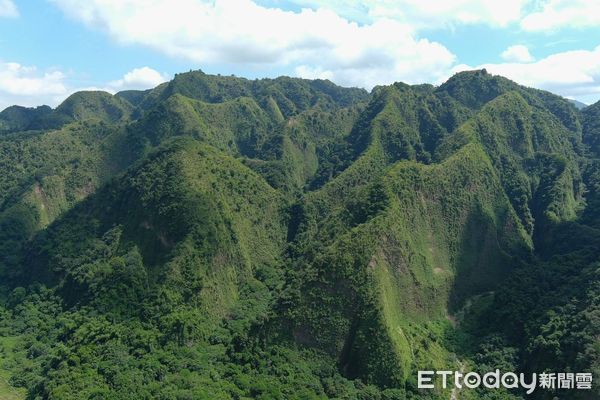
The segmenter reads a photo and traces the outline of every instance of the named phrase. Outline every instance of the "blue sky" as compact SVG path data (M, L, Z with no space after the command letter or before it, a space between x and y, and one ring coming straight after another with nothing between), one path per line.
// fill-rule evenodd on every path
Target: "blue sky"
M284 75L329 79L341 85L367 87L397 81L438 84L460 70L485 67L490 72L503 75L525 85L546 89L589 104L600 99L600 2L591 0L400 0L87 0L0 0L0 109L12 104L31 105L47 104L55 105L76 90L97 89L111 91L149 88L169 79L176 73L199 68L209 73L233 74L250 78Z

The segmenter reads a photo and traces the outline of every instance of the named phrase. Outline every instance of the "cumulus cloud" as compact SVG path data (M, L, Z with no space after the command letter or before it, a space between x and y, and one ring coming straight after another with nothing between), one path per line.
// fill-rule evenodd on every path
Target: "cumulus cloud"
M44 103L49 104L54 104L63 98L68 92L65 82L65 76L62 72L54 70L52 71L40 72L36 67L26 66L12 62L0 62L0 110L8 106L16 104L28 106L39 105Z
M411 83L435 80L444 74L455 62L455 57L441 44L424 39L415 39L406 27L394 21L381 20L358 29L351 27L334 42L332 48L325 52L317 51L306 53L295 69L296 75L307 78L326 78L347 86L359 86L370 88L378 84L386 84L400 80Z
M19 15L18 9L12 0L0 0L0 17L7 17L11 18L18 17Z
M422 37L429 28L450 27L460 24L482 24L497 28L520 27L525 30L539 31L570 27L595 26L600 23L600 3L594 0L446 0L286 0L286 4L295 4L294 12L281 9L281 0L86 0L49 0L70 17L94 29L103 31L119 44L147 46L171 57L188 60L199 66L242 66L256 74L269 75L276 71L291 71L298 76L308 78L326 78L342 85L370 88L375 85L401 81L410 83L429 82L439 83L453 71L471 67L458 64L455 55L440 43ZM506 49L501 55L503 63L483 65L490 70L527 85L544 88L570 97L598 96L598 50L582 50L556 54L536 61L525 45L517 44ZM111 91L155 86L167 77L146 67L131 71L122 78L104 85Z
M410 24L417 28L438 28L442 26L461 24L484 24L495 27L502 27L512 22L518 21L521 17L524 7L530 0L446 0L442 1L436 0L289 0L293 3L303 6L309 6L315 8L321 7L334 10L339 14L358 21L371 21L383 18L390 18Z
M168 75L164 75L149 67L145 66L140 68L135 68L124 75L122 79L110 82L109 87L115 90L146 89L155 87L169 79Z
M600 23L600 2L596 0L449 0L442 1L435 0L287 0L301 6L329 8L353 20L362 21L371 21L382 17L391 18L411 24L415 28L437 28L465 24L482 24L494 27L505 27L511 23L520 24L521 28L527 31L551 31L563 28L578 28L597 27ZM271 0L266 3L278 4L278 0Z
M474 67L462 64L454 68L452 72L477 68L485 68L491 73L504 76L524 85L548 90L566 97L581 99L590 99L597 98L600 93L600 45L592 50L579 50L557 53L531 63L514 63L485 64Z
M438 79L454 62L455 56L441 44L424 39L419 39L410 25L393 19L381 18L367 24L360 25L345 18L330 9L305 9L295 12L261 6L250 0L217 0L208 2L199 0L91 0L84 2L76 0L51 0L71 17L97 29L103 30L120 43L144 45L174 57L182 57L200 64L221 63L253 65L257 68L271 69L287 67L304 77L327 76L341 84L369 87L377 83L386 83L398 80L412 82Z
M550 0L543 4L541 8L525 16L521 21L521 27L527 31L553 31L562 28L578 28L597 27L600 23L600 3L596 0Z
M526 63L534 61L533 57L530 53L527 47L523 45L514 45L509 47L504 51L501 54L502 59L506 61L513 62Z

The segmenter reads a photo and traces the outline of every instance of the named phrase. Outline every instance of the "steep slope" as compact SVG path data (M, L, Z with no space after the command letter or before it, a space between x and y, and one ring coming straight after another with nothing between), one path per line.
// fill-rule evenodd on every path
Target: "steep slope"
M310 237L311 214L307 216L306 229L298 238L296 279L289 291L293 296L285 301L296 340L308 345L319 347L335 355L348 375L386 386L404 386L417 369L438 368L451 364L449 352L441 346L450 308L455 308L467 298L490 289L521 258L526 258L531 244L502 190L492 165L481 148L471 144L438 166L427 167L413 162L399 162L380 179L364 189L359 198L320 224L316 237ZM342 215L352 220L350 230L340 227Z
M142 154L145 150L172 136L190 135L237 156L244 156L246 164L260 173L273 185L290 193L299 193L314 180L322 182L326 174L325 170L340 161L340 154L336 151L348 134L366 95L362 90L340 88L326 81L310 81L288 78L253 81L238 78L209 76L199 72L180 74L166 86L155 89L160 91L156 98L157 104L151 107L138 122L131 126L133 136L132 151ZM289 100L283 93L294 99Z
M517 92L532 106L549 112L555 115L565 127L574 133L580 141L581 131L579 113L576 107L566 99L546 91L526 87L517 84L504 77L490 74L485 69L476 71L467 71L456 74L435 90L438 95L445 95L454 99L471 110L476 111L495 98L509 92Z
M582 112L583 134L583 140L584 142L596 156L600 156L600 102L595 103L595 104L585 108Z
M45 368L46 357L61 357L66 364L51 378L29 388L39 396L65 399L86 397L112 387L121 396L151 396L157 378L150 370L144 379L153 384L139 385L132 381L116 385L109 370L98 368L84 358L89 335L80 343L81 335L99 321L89 309L99 311L115 323L113 332L131 325L127 321L144 321L144 325L135 327L132 335L146 335L150 346L186 346L190 348L214 348L216 362L223 356L223 344L210 343L228 338L214 339L223 320L238 331L266 313L271 302L269 286L277 286L281 279L278 269L285 239L282 197L257 175L234 159L210 147L189 139L180 139L162 147L133 169L81 203L38 236L24 255L28 267L20 281L40 281L55 287L62 300L55 306L80 318L82 331L64 326L44 325L46 334L72 346L69 354L51 352L37 355L38 368ZM82 357L77 366L69 364L69 357ZM114 343L109 341L100 346L112 352ZM108 352L101 364L108 366L111 362ZM148 354L139 361L148 363L154 355ZM38 346L54 345L44 339ZM98 332L106 332L107 326L102 326ZM33 317L26 325L39 321Z
M314 186L324 186L317 192L308 193L306 198L318 208L321 218L332 214L335 208L352 198L354 192L378 177L397 160L411 160L427 163L432 161L432 152L441 140L466 119L464 109L453 100L445 97L440 99L427 92L416 90L407 85L398 83L387 87L378 88L367 106L359 115L351 131L338 145L336 149L338 162L334 168L330 169L323 180L323 172Z
M252 98L242 97L220 103L208 103L188 98L178 94L174 94L149 111L133 128L141 138L150 142L141 146L156 146L166 139L175 136L192 136L223 150L239 155L253 155L258 147L266 140L266 136L274 130L274 123L269 117Z
M251 171L232 158L226 156L214 149L189 139L180 139L156 151L144 162L82 203L54 224L39 238L26 257L33 257L29 264L34 271L26 271L28 276L47 276L48 282L56 282L74 295L71 300L79 302L84 298L81 277L75 277L79 273L87 274L86 279L95 279L85 270L89 265L74 265L72 261L66 264L56 261L69 256L63 252L78 249L71 255L86 254L85 248L114 228L122 232L122 241L113 244L119 248L135 246L139 251L147 268L157 268L162 265L168 269L149 275L155 279L166 279L185 286L199 283L188 279L196 275L217 275L215 285L238 279L227 270L231 266L237 266L239 274L252 274L255 269L272 267L282 250L283 236L282 197ZM191 292L187 295L206 297L209 302L230 291L215 287L211 289L207 281L204 289L209 295ZM173 290L184 288L173 284ZM205 310L217 311L214 307Z
M0 147L2 174L0 183L0 376L35 399L113 398L218 399L448 399L451 390L418 390L416 380L417 370L566 370L598 371L597 275L600 216L600 166L596 147L597 105L580 112L564 98L479 71L459 73L440 86L396 84L365 90L341 88L328 81L287 78L251 80L192 71L148 91L76 93L55 110L10 108L4 115ZM521 391L482 391L460 391L460 399L527 399ZM563 393L538 392L535 398L544 399Z
M479 113L462 126L439 147L437 157L442 159L448 154L452 154L465 143L476 141L482 143L499 174L505 190L528 232L533 233L536 218L541 226L549 220L556 221L572 219L576 216L583 189L579 165L579 157L572 143L574 133L566 128L559 120L546 110L533 107L517 92L513 91L499 96L484 106Z
M236 156L244 156L246 163L267 178L272 185L283 188L289 193L301 191L305 184L314 176L318 162L316 153L320 146L329 146L327 138L317 143L320 130L338 129L319 122L328 118L347 119L350 125L356 113L351 109L334 107L331 112L318 111L319 119L299 126L284 120L276 104L269 101L263 110L253 98L243 97L235 98L235 89L241 81L252 87L253 82L235 78L222 78L231 82L224 95L233 99L218 103L208 103L174 94L145 111L132 105L126 98L138 104L157 100L166 89L167 84L142 93L143 99L121 94L115 96L102 92L79 92L69 97L55 110L40 108L41 116L28 109L10 108L4 114L24 129L63 127L56 131L48 130L36 133L15 133L0 142L3 149L2 163L6 172L0 180L0 223L4 228L0 234L5 250L0 258L0 271L13 271L14 253L39 230L51 223L55 218L92 192L101 184L172 136L192 136ZM330 92L344 104L355 90L333 87L324 81L314 86ZM192 87L197 76L210 82L219 78L192 73L181 77ZM118 126L136 116L141 116L140 120L130 123L124 130ZM330 96L315 88L313 95L331 100ZM308 86L306 81L290 79L291 84ZM176 87L181 90L192 90L178 81ZM342 133L350 128L341 128Z
M128 156L122 153L124 130L98 122L72 123L60 130L44 132L6 135L0 138L0 163L3 173L0 177L0 276L4 279L19 273L15 256L39 230L48 226L60 215L68 210L125 167L129 162Z
M449 100L447 92L432 96L430 90L399 85L378 89L349 137L349 148L360 155L347 169L316 192L310 193L296 211L301 215L291 226L296 262L288 298L283 302L297 342L323 349L336 357L346 374L384 385L411 387L417 369L435 369L450 363L449 349L435 345L444 335L447 315L460 309L468 299L491 290L509 274L511 269L531 259L533 226L543 232L553 224L575 219L582 205L583 189L577 143L578 131L569 130L555 112L544 105L561 103L542 92L522 88L500 77L492 80L489 96L476 109L468 110ZM431 161L423 142L428 139L438 164L430 169L417 162L411 170L403 161L389 169L398 160ZM390 185L408 197L390 205ZM431 203L410 199L410 193L422 193ZM432 186L405 177L423 174L433 175L422 179ZM466 122L447 125L448 115ZM472 201L461 199L462 193L473 193ZM393 179L383 179L395 170L402 171ZM422 336L425 331L438 332L431 337ZM445 107L434 107L444 99ZM470 87L474 93L487 92Z

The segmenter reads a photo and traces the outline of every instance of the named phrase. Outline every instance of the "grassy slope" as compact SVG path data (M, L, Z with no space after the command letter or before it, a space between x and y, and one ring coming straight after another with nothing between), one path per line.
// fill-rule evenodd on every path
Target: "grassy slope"
M22 388L15 388L10 383L10 379L12 375L11 371L12 367L10 359L14 348L20 338L18 337L2 336L0 339L0 397L4 400L21 400L26 398L26 391Z
M446 317L451 300L459 304L466 298L489 289L505 274L513 256L526 255L532 245L503 193L497 176L489 160L480 147L471 144L439 166L425 166L412 162L401 161L384 176L382 180L371 185L364 193L365 208L381 200L381 209L368 216L365 221L346 231L336 231L327 247L305 250L304 254L316 254L313 263L303 275L311 279L301 283L299 306L292 314L296 320L295 336L305 343L317 345L339 356L349 373L383 384L401 384L419 368L447 365L450 356L441 343L447 324ZM338 221L329 219L324 222L323 230ZM390 353L390 344L396 352Z

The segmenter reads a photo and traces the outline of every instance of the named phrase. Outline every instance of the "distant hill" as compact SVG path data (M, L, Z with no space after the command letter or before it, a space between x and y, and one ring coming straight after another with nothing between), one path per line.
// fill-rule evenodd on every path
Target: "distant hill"
M34 108L30 108L18 106L11 106L0 112L0 133L7 132L27 130L30 125L36 121L46 118L52 113L52 109L48 106L41 106Z
M582 102L572 99L568 99L577 109L581 110L588 106L588 105Z

